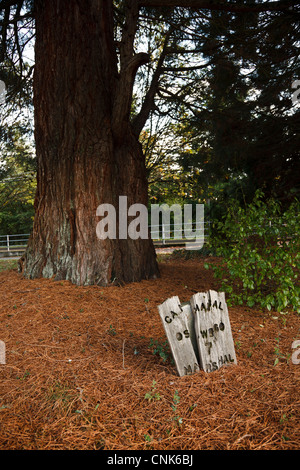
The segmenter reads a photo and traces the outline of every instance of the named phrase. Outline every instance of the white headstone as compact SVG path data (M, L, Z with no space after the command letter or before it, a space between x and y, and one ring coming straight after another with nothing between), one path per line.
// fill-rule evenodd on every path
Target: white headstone
M158 306L159 313L162 321L174 360L179 376L189 375L195 372L199 371L199 365L193 345L192 340L192 336L194 331L193 324L193 316L191 308L186 306L182 307L178 297L175 296L168 299L162 304Z
M195 327L200 359L200 366L204 371L209 372L216 370L224 365L237 363L228 310L225 299L225 294L211 290L206 293L198 293L193 296L191 300L191 305L195 318Z
M190 302L186 302L181 304L179 298L175 296L168 299L162 304L157 307L159 311L179 376L192 374L199 371L200 368L207 372L215 371L224 365L233 364L237 363L228 310L225 299L225 294L211 290L205 293L197 293L192 297Z

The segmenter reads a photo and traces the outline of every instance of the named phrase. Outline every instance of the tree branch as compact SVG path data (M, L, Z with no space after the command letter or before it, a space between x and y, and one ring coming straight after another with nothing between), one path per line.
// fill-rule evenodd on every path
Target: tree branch
M272 1L258 4L250 0L248 5L214 0L139 0L139 7L182 7L196 9L201 9L218 10L234 12L249 12L272 11L281 11L286 10L293 6L297 5L299 2L294 0Z
M167 54L168 41L171 35L171 28L166 35L165 41L163 47L163 49L159 58L157 66L152 79L151 84L147 93L146 94L142 107L139 114L133 119L132 125L135 135L138 136L142 130L148 118L150 113L155 107L154 98L159 86L159 79L162 73L163 63Z
M176 93L174 93L171 91L165 88L160 87L158 90L158 96L162 99L166 100L166 99L184 104L184 106L192 112L194 116L199 117L202 112L210 113L210 111L209 110L205 108L200 106L196 106L191 103L186 99L186 95L179 95L180 91Z
M15 22L14 27L14 34L16 47L18 55L19 64L20 70L20 74L22 77L23 64L22 57L22 53L19 41L19 37L18 34L19 34L18 30L18 26L17 22ZM17 17L19 17L23 2L19 2L21 3L17 5L16 16Z
M5 8L10 8L10 7L18 5L20 2L20 0L4 0L0 1L0 10L7 9ZM23 1L22 2L23 4Z
M164 67L162 68L162 72L171 72L192 71L202 69L207 67L211 64L209 63L204 63L206 64L192 66L172 67Z
M149 54L141 52L135 55L134 48L134 41L136 32L138 25L138 15L139 11L138 0L133 0L126 3L126 8L125 23L123 29L122 38L118 46L120 54L120 71L118 79L118 85L114 102L113 117L113 124L115 136L119 139L123 139L123 133L128 131L125 124L128 120L130 113L132 99L133 87L136 74L139 67L149 62Z
M8 27L4 26L9 20L10 12L10 8L6 6L4 14L4 19L2 23L2 40L1 51L0 62L4 62L6 55L7 46L6 42L7 38L7 28Z

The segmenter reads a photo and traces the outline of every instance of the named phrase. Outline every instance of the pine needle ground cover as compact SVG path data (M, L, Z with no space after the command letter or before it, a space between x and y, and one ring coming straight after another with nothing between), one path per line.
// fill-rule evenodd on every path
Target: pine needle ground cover
M212 373L201 372L181 378L177 376L156 306L173 295L178 295L182 302L188 301L194 293L219 288L218 282L204 266L208 259L182 259L167 257L160 262L161 276L159 280L134 283L121 287L77 287L66 281L40 280L23 280L15 269L2 269L0 273L0 339L6 344L6 364L0 366L0 449L5 450L151 450L258 450L299 449L300 443L299 397L300 365L292 362L293 342L300 339L300 316L292 311L277 312L246 307L229 307L229 313L238 364L224 367Z

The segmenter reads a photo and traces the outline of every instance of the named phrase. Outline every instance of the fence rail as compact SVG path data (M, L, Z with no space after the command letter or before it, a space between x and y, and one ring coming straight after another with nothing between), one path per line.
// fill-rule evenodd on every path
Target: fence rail
M0 235L0 252L17 252L25 250L26 247L28 242L29 236L31 234L21 234L13 235L7 234L9 235Z
M192 240L194 236L199 236L197 232L199 227L194 223L185 223L183 224L169 224L153 225L149 226L151 237L155 244L182 244ZM202 234L200 229L200 237L203 236L205 241L208 239L210 231L210 222L203 222L203 230ZM188 234L189 230L192 233Z
M176 244L183 244L190 240L185 235L185 228L195 232L196 228L194 224L187 224L182 227L171 224L162 224L160 225L151 225L149 226L151 237L155 245L161 244L165 245ZM0 253L6 253L21 252L25 250L29 239L30 234L18 234L14 235L9 234L5 235L0 235ZM210 228L210 222L204 222L204 240L208 239Z

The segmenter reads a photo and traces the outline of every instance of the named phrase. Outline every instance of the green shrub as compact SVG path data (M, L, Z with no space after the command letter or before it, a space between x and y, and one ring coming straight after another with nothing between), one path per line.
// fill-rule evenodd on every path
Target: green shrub
M251 307L258 306L269 310L274 309L281 311L287 307L300 312L300 293L299 276L300 264L299 235L300 231L299 202L295 201L286 211L282 211L279 203L274 200L263 201L263 193L257 192L252 203L244 209L233 202L228 206L228 211L222 222L216 223L213 245L216 255L221 257L220 263L206 265L207 269L211 265L216 278L221 279L221 287L227 295L229 304L247 305Z

